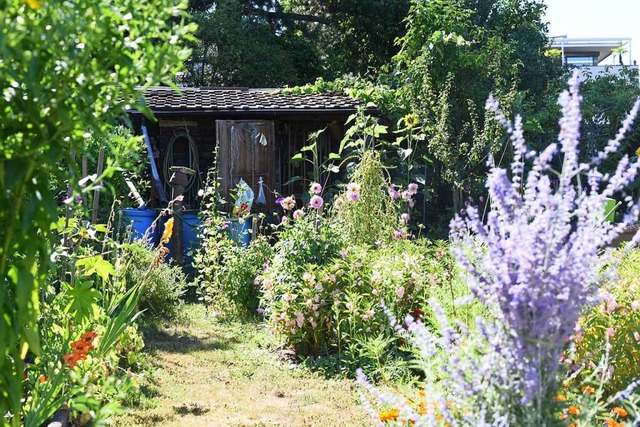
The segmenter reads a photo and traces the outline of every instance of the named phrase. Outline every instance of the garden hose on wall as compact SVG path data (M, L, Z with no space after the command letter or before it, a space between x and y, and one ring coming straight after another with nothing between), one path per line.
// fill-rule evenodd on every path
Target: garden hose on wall
M187 164L182 166L186 166L197 172L189 177L184 193L189 200L189 204L193 204L198 189L202 185L199 169L199 159L197 147L194 140L190 136L187 128L176 129L167 146L164 158L163 170L165 189L168 185L171 175L170 167L175 166L174 151L175 142L185 138L188 144L187 155ZM196 181L199 187L192 190Z

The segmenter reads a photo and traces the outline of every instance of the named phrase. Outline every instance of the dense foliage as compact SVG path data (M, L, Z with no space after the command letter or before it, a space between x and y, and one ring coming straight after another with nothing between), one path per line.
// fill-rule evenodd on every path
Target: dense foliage
M640 161L623 155L614 174L601 174L598 169L619 147L638 111L639 99L613 139L586 164L578 161L581 119L577 71L559 98L562 114L558 143L552 143L541 152L528 150L523 135L523 120L518 115L513 123L507 120L494 98L487 101L487 107L495 111L497 119L505 128L514 147L514 156L509 170L493 166L486 182L491 204L487 213L472 205L450 223L455 255L473 295L489 310L490 319L477 319L477 331L453 324L438 309L437 301L432 301L440 327L434 329L406 317L408 333L403 335L412 341L420 351L419 360L425 369L424 395L428 396L430 405L417 407L401 396L388 396L378 391L360 373L359 380L377 396L379 403L397 405L394 419L418 425L489 425L548 426L579 422L583 425L601 425L602 411L619 411L617 417L606 421L607 425L628 414L638 415L636 384L617 382L626 375L622 365L619 377L613 376L616 368L607 357L588 368L599 382L598 391L588 382L583 390L596 397L587 406L565 405L566 396L558 397L564 383L561 361L582 312L595 303L609 258L600 249L612 242L625 227L639 218L640 206L626 192L627 185L638 177ZM626 200L624 219L619 225L602 220L605 199L617 194ZM617 325L622 338L605 352L616 356L627 347L631 334L618 319ZM612 381L611 386L620 385L627 388L607 399L602 399L603 384ZM597 334L592 314L585 319L590 335ZM604 309L613 313L615 301L611 296ZM557 172L551 165L554 158L560 158L562 166ZM615 337L616 328L609 325L607 336Z
M29 350L37 355L41 353L40 334L36 320L40 312L39 292L50 268L50 250L49 233L59 214L51 182L64 182L68 172L58 167L60 160L66 159L70 165L74 156L81 156L90 137L99 137L124 116L126 109L133 106L145 110L140 103L140 89L172 78L181 62L189 53L181 46L181 39L193 30L182 21L184 6L168 0L150 4L128 0L79 2L9 0L0 9L2 27L0 41L0 121L4 124L0 129L0 297L0 391L0 414L9 414L13 426L20 424L24 358ZM78 190L76 175L68 181ZM114 169L107 169L105 175L112 173Z
M235 0L195 0L190 2L190 9L199 28L197 34L198 42L193 45L194 51L185 80L189 84L199 86L225 86L280 87L310 83L319 77L334 78L347 74L360 74L375 73L399 50L393 41L403 34L404 27L402 22L408 9L408 0L378 1L363 1Z

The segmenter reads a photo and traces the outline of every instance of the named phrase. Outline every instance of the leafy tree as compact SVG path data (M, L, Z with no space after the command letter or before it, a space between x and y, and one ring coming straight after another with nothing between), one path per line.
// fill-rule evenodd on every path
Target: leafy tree
M317 42L327 59L327 65L332 68L330 74L336 77L346 74L365 75L377 75L380 68L387 64L399 49L395 41L405 33L405 25L404 21L409 10L410 0L371 0L367 1L353 0L288 0L282 2L285 10L311 14L324 20L324 25L317 25Z
M20 425L21 386L27 352L40 353L40 342L36 322L39 312L39 290L45 281L50 265L50 244L47 237L59 213L50 183L67 179L78 190L77 182L58 166L63 159L72 164L73 154L83 155L88 138L106 135L116 122L126 118L126 109L133 107L148 112L141 101L141 89L161 82L170 83L180 64L190 53L182 46L181 39L188 36L195 28L185 24L184 4L178 4L171 0L160 0L152 4L133 0L99 0L70 2L61 0L10 0L2 2L0 12L2 35L0 39L0 123L0 229L0 373L0 411L4 423ZM104 175L112 173L114 168L108 168Z
M199 29L186 83L194 85L251 86L282 86L309 83L319 77L332 78L346 74L359 74L374 73L399 50L393 41L404 33L403 20L408 9L409 0L374 0L365 2L357 0L344 1L326 0L313 1L299 0L192 0L190 6Z
M402 116L413 111L419 118L422 132L416 135L421 141L412 155L415 162L407 179L424 181L435 215L441 217L443 209L460 207L466 197L483 193L482 180L486 170L486 161L492 158L499 163L509 149L494 119L485 119L484 104L490 93L499 99L507 112L545 103L543 87L562 71L560 65L544 54L547 46L546 27L542 20L544 6L539 0L412 0L408 17L406 34L399 40L401 50L389 66L388 73L379 76L375 84L357 88L355 93L380 106L393 123L402 123ZM400 139L401 159L407 156Z
M293 21L266 13L279 5L271 1L222 0L208 3L205 7L204 2L192 4L194 20L200 28L196 34L199 40L193 46L194 54L189 64L189 71L185 80L188 84L198 86L229 86L276 87L288 84L302 84L311 81L322 74L321 56L316 47L308 42L303 27L299 27Z

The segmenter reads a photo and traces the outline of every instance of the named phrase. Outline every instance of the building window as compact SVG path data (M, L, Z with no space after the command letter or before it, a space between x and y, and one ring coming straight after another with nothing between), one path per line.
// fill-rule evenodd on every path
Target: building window
M597 65L597 57L593 56L565 56L565 63L569 65L578 66L593 66Z

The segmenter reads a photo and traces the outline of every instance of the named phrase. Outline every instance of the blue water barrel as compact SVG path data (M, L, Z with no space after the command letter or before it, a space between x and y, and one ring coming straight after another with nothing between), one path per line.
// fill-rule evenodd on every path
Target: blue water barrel
M197 236L199 223L199 219L197 213L180 213L180 217L182 220L183 242L183 248L184 262L186 266L190 266L193 260L193 255L198 246L198 240ZM167 245L170 251L166 258L168 262L171 259L173 254L173 244L172 246L173 236ZM166 219L162 222L161 233L164 229L164 225Z
M183 222L183 243L185 264L191 264L193 260L193 254L198 246L198 240L197 236L199 223L198 215L194 213L181 214Z
M132 237L135 239L142 239L146 235L148 243L154 244L157 240L157 231L158 227L151 228L158 214L156 210L146 209L129 208L122 210L127 220L131 221L132 231Z

